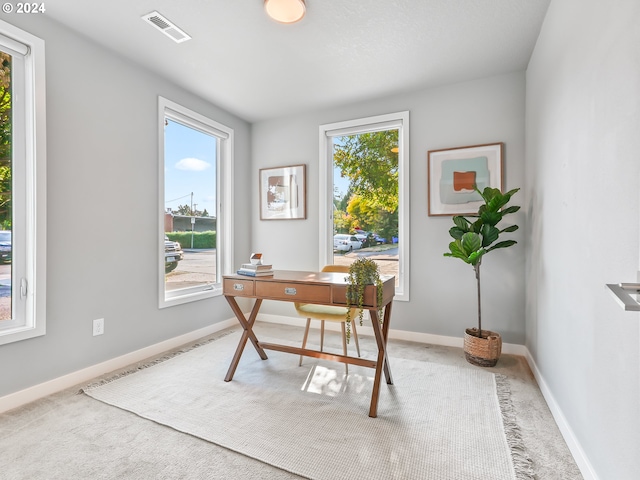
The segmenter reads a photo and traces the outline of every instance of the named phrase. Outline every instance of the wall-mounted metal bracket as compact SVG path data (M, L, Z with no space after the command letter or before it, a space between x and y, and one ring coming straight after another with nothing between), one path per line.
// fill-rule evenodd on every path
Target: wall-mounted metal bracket
M619 284L608 284L606 285L611 291L615 298L625 311L640 311L640 303L631 295L640 295L640 283L621 283Z

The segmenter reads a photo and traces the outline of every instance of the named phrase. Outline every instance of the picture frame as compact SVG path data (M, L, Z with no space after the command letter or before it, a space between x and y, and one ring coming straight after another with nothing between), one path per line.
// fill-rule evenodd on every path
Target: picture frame
M260 220L306 219L306 164L260 169L259 173L260 185Z
M476 214L483 201L479 194L473 190L473 184L477 185L479 190L489 187L503 189L503 159L504 143L494 143L428 151L428 216L440 216L471 215Z

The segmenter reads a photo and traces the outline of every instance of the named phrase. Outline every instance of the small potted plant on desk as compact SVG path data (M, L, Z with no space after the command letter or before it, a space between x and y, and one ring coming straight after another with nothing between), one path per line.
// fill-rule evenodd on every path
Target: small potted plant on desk
M514 239L498 241L501 234L515 231L520 227L513 225L500 229L496 226L506 215L518 212L519 206L505 207L511 198L520 188L514 189L502 194L499 189L487 187L481 192L474 184L474 189L484 200L476 215L469 216L471 220L461 216L453 216L454 225L449 232L454 241L449 244L449 251L443 255L460 259L474 268L477 284L478 328L466 328L464 340L464 350L467 361L472 364L482 366L495 366L501 354L502 341L499 334L488 330L482 330L480 276L480 268L483 256L494 250L509 247L517 243Z
M364 302L365 286L374 284L377 288L377 305L382 305L383 299L383 284L379 274L378 265L371 259L364 257L359 257L349 266L349 274L347 278L346 300L347 304L346 329L346 334L347 342L350 338L351 330L350 326L352 309L355 308L359 309L358 318L362 326L364 310ZM378 314L380 321L382 321L382 316L380 310Z

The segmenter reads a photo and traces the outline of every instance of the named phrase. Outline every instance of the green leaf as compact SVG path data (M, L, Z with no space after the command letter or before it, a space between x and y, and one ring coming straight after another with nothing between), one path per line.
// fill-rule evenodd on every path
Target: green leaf
M519 226L517 225L512 225L500 231L500 233L513 232L517 230L518 230Z
M497 243L487 250L487 252L500 248L506 248L511 246L517 243L515 240L505 240L507 241L502 241Z
M487 247L498 239L500 231L495 227L488 224L484 224L481 230L482 238L482 246Z
M473 232L469 232L464 234L460 242L461 247L464 253L469 256L474 252L478 250L482 247L482 241L480 235Z
M461 216L454 216L453 218L453 222L454 222L456 226L465 232L469 231L469 227L470 223L465 217Z
M481 195L485 201L485 203L489 204L492 200L496 196L501 194L500 190L496 188L486 187L481 194Z
M468 255L466 255L462 248L460 239L455 241L449 244L450 253L445 253L444 256L448 256L458 258L462 260L466 263L469 263Z
M459 258L460 259L466 263L470 263L468 257L464 256L464 254L459 254L447 253L442 254L447 257Z
M487 210L492 212L496 212L502 208L502 207L508 203L509 197L505 196L501 194L496 194L487 204Z
M454 238L455 239L460 239L464 233L468 230L464 230L456 226L457 227L452 227L449 231L450 236Z
M472 253L469 257L469 259L468 263L469 263L474 266L481 262L482 256L487 252L483 249Z
M502 215L505 216L503 215L514 213L520 210L521 207L519 206L511 206L503 210L502 211Z
M481 219L483 223L488 224L494 226L502 219L502 215L500 212L490 211L486 211L482 214Z

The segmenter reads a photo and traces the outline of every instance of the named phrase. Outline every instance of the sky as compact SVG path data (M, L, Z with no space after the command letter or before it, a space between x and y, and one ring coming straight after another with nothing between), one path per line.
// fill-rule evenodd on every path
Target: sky
M341 176L341 170L337 167L334 166L334 173L333 177L334 187L334 194L336 191L340 199L347 193L347 191L350 183L348 178Z
M194 209L202 211L206 209L210 216L216 216L216 167L217 141L215 137L168 119L165 128L165 210L171 207L174 211L181 205L191 205L191 195L193 191L193 199Z
M341 176L341 169L340 169L334 165L333 169L333 173L334 195L338 194L339 198L342 198L347 192L350 182L348 178ZM343 137L333 137L333 142L334 146L340 144Z

